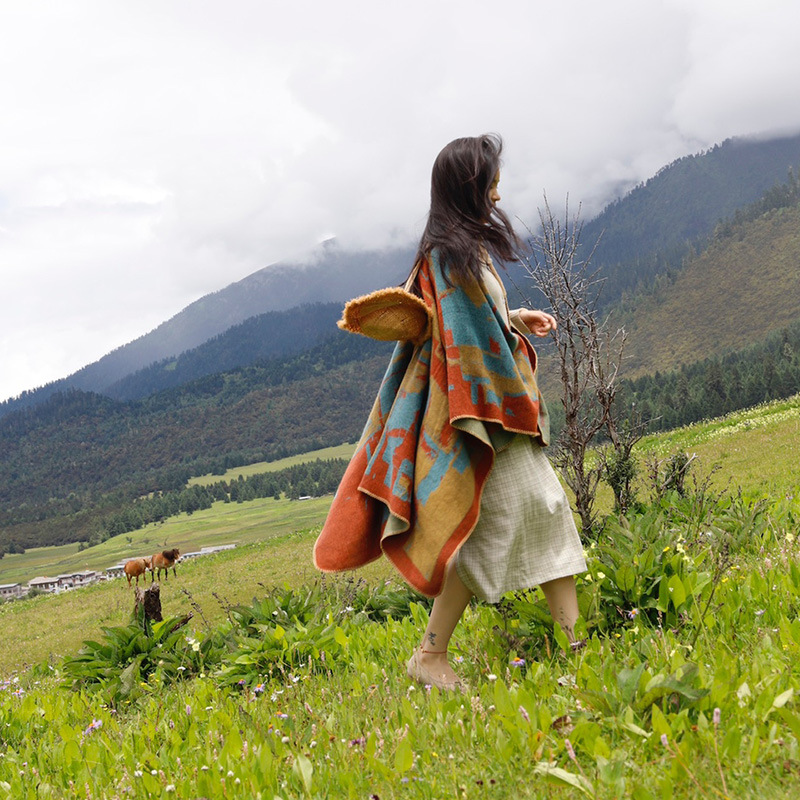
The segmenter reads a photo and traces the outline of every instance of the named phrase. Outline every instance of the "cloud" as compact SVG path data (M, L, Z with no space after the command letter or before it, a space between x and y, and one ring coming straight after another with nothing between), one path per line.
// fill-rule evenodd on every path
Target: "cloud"
M0 83L0 346L0 398L63 376L158 325L193 300L277 260L306 251L333 234L345 247L371 247L415 239L424 223L431 163L441 146L458 136L498 130L507 142L501 188L505 209L531 223L544 190L556 202L567 193L589 214L669 161L736 134L800 128L800 106L792 96L800 82L800 60L791 37L800 22L800 9L789 0L759 3L675 0L552 3L510 0L489 5L475 0L341 1L337 3L198 0L133 3L81 0L67 4L31 0L8 8L0 35L0 70L14 78Z

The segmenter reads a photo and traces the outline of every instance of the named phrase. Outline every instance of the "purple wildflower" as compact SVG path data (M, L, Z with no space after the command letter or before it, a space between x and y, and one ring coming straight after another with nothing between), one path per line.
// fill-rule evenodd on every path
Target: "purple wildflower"
M716 727L720 724L721 718L721 710L719 707L715 707L713 713L713 723Z
M529 723L530 722L530 718L528 713L524 707L520 705L519 710L519 711L521 715L525 722Z
M509 664L513 667L521 667L525 665L525 659L517 657L513 659Z

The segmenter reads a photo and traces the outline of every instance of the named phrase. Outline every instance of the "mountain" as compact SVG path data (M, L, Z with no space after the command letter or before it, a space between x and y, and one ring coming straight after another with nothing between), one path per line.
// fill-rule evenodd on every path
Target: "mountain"
M335 325L343 300L372 288L403 281L413 254L409 249L352 255L329 243L312 266L276 264L195 303L152 333L62 381L0 406L0 547L13 542L25 546L97 539L109 517L144 495L182 488L188 477L357 439L392 346L339 332ZM785 178L800 137L765 143L727 142L709 152L675 162L584 226L585 243L603 226L605 233L596 259L612 277L623 275L632 282L616 286L615 315L629 330L628 376L643 375L627 396L674 423L709 409L729 409L797 390L800 372L800 183L793 177L783 185L773 175ZM754 194L751 186L737 188L733 214L719 222L733 186L754 181L767 188L762 199L748 205L741 200ZM513 285L531 283L517 267L508 281L511 304L515 303ZM545 392L553 398L553 371L542 358ZM682 363L701 362L669 377ZM704 197L703 215L692 205ZM657 370L663 376L649 380L647 373Z
M800 166L800 135L768 139L730 139L702 153L686 156L661 169L657 174L605 208L601 214L583 225L582 241L587 248L598 242L593 261L606 278L602 301L609 307L639 287L650 284L657 275L677 272L692 247L697 248L710 235L718 221L761 196L765 190L786 178L788 169ZM252 317L273 311L284 311L306 303L341 303L352 297L383 286L402 283L413 259L413 246L374 251L350 252L329 241L307 260L275 263L196 301L157 328L67 377L0 404L0 415L36 404L57 392L73 388L130 397L122 387L127 376L161 361L163 371L175 358ZM506 265L510 302L518 305L521 296L542 303L526 271L518 265Z
M659 274L679 270L684 258L694 249L701 248L721 220L732 216L737 209L756 201L770 188L785 181L790 170L798 173L800 165L800 135L768 139L738 138L730 139L704 152L683 157L664 167L655 175L606 207L598 216L584 224L581 239L586 251L597 243L592 262L606 279L603 296L605 306L612 306L624 296L651 282Z
M620 309L614 317L629 332L625 373L632 376L663 370L666 365L689 364L704 358L743 348L800 321L800 204L768 211L755 219L744 221L718 234L704 251L688 259L683 269L670 281L666 281L653 292L627 308Z
M155 329L67 377L0 403L0 417L11 411L36 405L56 393L71 389L112 394L126 377L157 362L169 361L250 318L268 312L287 312L286 320L298 312L297 307L314 303L337 304L340 308L350 298L387 285L399 284L407 277L414 255L413 248L357 252L342 251L334 242L327 242L308 262L278 263L264 268L239 281L196 301ZM287 354L299 350L290 346L272 351L269 355ZM284 325L277 323L273 328L279 332ZM220 365L214 372L228 367Z
M337 331L327 340L303 353L204 377L137 401L123 402L75 389L56 394L34 408L15 411L0 419L0 547L14 541L23 547L90 540L102 529L102 519L139 497L182 487L190 476L222 472L229 467L282 457L357 439L372 404L376 387L386 367L391 345Z
M271 359L309 350L337 333L336 321L341 317L342 303L304 304L287 311L273 311L251 317L196 347L127 375L104 389L104 394L117 400L133 400L194 381L202 377Z

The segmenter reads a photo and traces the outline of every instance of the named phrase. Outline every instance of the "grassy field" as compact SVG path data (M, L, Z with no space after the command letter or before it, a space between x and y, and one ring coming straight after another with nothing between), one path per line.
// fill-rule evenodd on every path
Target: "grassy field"
M252 475L268 472L275 472L302 463L319 459L323 460L330 459L344 459L349 460L355 450L355 444L345 444L321 449L304 454L296 455L270 462L259 462L230 469L222 475L207 475L190 479L188 485L201 485L206 486L221 480L230 481L242 477L246 478Z
M786 400L777 401L683 428L645 438L639 445L636 452L641 459L664 458L681 450L698 456L701 471L716 469L710 480L715 488L741 488L746 497L780 496L795 493L800 483L800 394Z
M324 520L331 501L330 497L299 501L261 499L243 503L216 503L211 509L181 515L108 540L94 547L79 551L79 544L29 549L23 554L8 554L0 562L0 583L26 582L39 575L52 576L89 569L102 571L129 558L150 555L161 550L176 547L184 553L198 550L204 546L226 544L240 545L266 541L286 533L320 524Z
M258 540L253 539L234 549L178 563L176 576L160 581L164 616L178 616L192 611L194 602L203 612L196 614L190 625L194 631L218 623L224 618L226 605L250 602L254 596L264 595L265 588L285 585L298 586L318 576L312 564L312 550L318 529L299 522L291 523L285 520L282 530L271 529L269 535ZM76 650L84 639L98 637L102 626L124 624L133 609L133 593L123 578L55 595L41 595L35 598L0 604L0 622L4 643L0 651L0 678L17 669L44 661L54 662L61 656ZM390 577L390 569L386 561L379 561L358 573L372 580ZM206 512L208 536L221 529L213 520L220 507ZM255 501L239 511L243 523L259 511ZM228 513L225 518L229 524L232 518ZM262 504L259 512L266 512ZM238 540L247 538L243 533Z
M343 580L318 581L310 559L317 526L330 501L226 503L108 543L105 555L165 543L195 549L205 543L239 542L238 548L182 563L160 589L165 618L194 612L187 627L147 636L129 623L133 594L122 579L67 593L0 605L0 721L0 798L262 798L272 800L363 798L575 798L673 800L704 798L793 798L800 794L800 575L795 524L799 514L795 447L800 403L797 398L641 442L642 458L664 458L679 448L698 455L702 471L720 463L711 480L766 500L754 506L734 497L714 505L692 495L613 524L600 546L587 545L588 572L578 580L586 647L574 654L560 629L553 629L538 592L516 595L505 610L480 603L468 608L454 638L458 669L469 689L456 697L410 683L403 667L428 619L424 605L383 586L391 571L384 560L359 571L371 588L365 592ZM61 663L88 638L100 644L81 661ZM76 691L64 691L63 680L78 675ZM244 614L229 613L237 602L249 606ZM291 587L269 598L269 588Z

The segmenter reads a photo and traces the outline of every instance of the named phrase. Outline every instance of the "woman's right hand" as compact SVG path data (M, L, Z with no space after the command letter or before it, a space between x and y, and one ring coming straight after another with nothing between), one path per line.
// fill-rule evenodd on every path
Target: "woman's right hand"
M534 335L541 337L546 336L553 331L557 330L557 320L550 314L541 310L525 309L521 309L519 315L520 320L530 331Z

